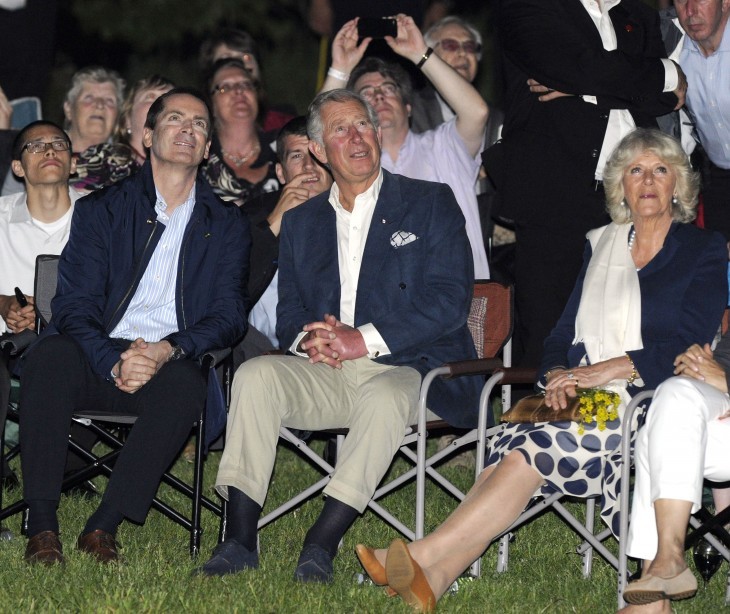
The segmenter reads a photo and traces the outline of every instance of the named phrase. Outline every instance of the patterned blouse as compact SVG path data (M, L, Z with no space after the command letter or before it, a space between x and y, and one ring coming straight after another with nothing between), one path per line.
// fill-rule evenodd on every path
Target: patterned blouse
M76 160L76 174L71 176L69 183L71 187L82 192L88 192L100 189L115 183L137 172L141 167L135 160L134 152L129 146L116 142L98 144L88 148L79 154L75 154Z
M215 134L213 138L208 159L201 169L202 174L212 187L215 193L225 201L234 201L245 209L245 203L249 201L258 200L263 193L277 191L281 187L275 173L276 155L262 134L259 134L259 139L262 145L258 158L250 167L257 168L267 165L267 173L261 181L255 184L237 176L233 170L224 160L220 143Z

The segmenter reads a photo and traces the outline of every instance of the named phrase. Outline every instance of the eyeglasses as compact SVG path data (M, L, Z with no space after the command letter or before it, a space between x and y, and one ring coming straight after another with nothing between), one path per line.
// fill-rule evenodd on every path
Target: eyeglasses
M479 54L482 49L482 45L472 40L467 40L462 42L454 39L445 38L435 44L441 46L444 51L449 52L455 52L461 49L464 53Z
M369 101L374 99L379 91L384 97L394 97L399 90L398 86L392 82L386 81L377 86L367 86L362 88L358 93L364 98Z
M57 152L70 150L70 144L64 140L56 140L50 142L36 141L28 142L22 148L32 154L45 153L50 148Z
M217 93L222 94L232 93L234 92L238 94L244 93L255 92L256 90L256 85L250 81L242 81L234 83L225 83L214 86L211 92L211 96Z

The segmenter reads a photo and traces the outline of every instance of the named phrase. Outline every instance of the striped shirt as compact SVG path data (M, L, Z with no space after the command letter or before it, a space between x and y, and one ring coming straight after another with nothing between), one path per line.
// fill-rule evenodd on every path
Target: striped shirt
M179 330L176 311L175 294L179 255L185 230L190 219L195 203L195 186L193 186L187 200L173 211L169 217L165 212L168 207L161 194L156 190L157 200L155 206L158 223L163 224L165 228L129 305L121 320L110 334L111 337L132 340L141 338L149 342L156 342L170 334Z

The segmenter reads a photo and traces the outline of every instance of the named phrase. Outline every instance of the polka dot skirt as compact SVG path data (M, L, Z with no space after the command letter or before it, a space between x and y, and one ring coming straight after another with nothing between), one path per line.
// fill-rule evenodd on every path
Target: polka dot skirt
M518 450L535 470L544 477L545 483L536 494L548 495L558 491L570 496L585 497L600 496L601 514L614 533L618 534L618 497L620 492L621 438L621 418L624 408L623 404L619 410L619 418L606 423L606 430L600 431L596 424L585 425L584 434L578 434L578 424L570 421L556 422L508 424L493 443L485 466L494 465L513 450Z

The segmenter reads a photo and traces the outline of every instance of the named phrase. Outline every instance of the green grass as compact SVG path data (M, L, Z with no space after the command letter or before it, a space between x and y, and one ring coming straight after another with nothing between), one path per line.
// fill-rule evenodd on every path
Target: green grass
M0 544L0 612L283 612L409 612L398 599L389 599L381 588L358 584L355 577L362 571L352 548L359 541L380 547L399 535L369 512L355 522L335 562L335 583L330 586L297 585L291 578L305 533L320 510L321 498L317 498L260 531L261 561L260 569L221 579L192 578L190 572L197 564L188 557L186 531L152 511L143 527L124 522L118 534L125 560L122 565L101 566L74 549L74 541L95 504L78 498L63 497L59 514L67 564L50 568L25 565L22 559L26 541L22 536ZM438 609L443 612L567 612L614 613L616 604L616 574L605 562L596 559L591 579L582 579L580 558L575 552L578 540L554 514L547 514L518 531L510 552L510 568L505 574L496 574L496 544L482 558L482 578L462 584L457 594L442 598ZM280 450L267 508L270 509L316 473L288 450ZM694 599L676 603L676 612L706 612L723 607L726 564ZM451 499L435 487L428 489L427 528L431 529L455 507ZM386 504L403 518L413 522L413 486L387 498ZM216 544L218 521L211 513L204 511L203 559ZM221 453L211 453L206 466L206 488L210 491ZM466 488L470 482L468 469L452 469L451 476ZM191 466L179 461L175 471L189 480ZM18 535L19 516L4 523ZM163 487L163 497L175 499L187 510L187 504ZM568 504L573 513L580 514L583 508L578 504ZM17 493L6 493L4 502L13 501Z

